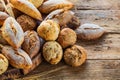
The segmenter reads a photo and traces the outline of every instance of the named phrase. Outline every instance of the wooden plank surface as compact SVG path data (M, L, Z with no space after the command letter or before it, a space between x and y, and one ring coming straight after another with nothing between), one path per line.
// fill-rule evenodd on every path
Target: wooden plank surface
M19 79L23 80L27 80L29 79L34 80L32 79L41 80L117 80L117 79L119 80L120 78L120 60L87 60L87 62L85 64L80 67L74 68L67 65L63 62L62 62L57 65L51 65L47 63L45 63L45 62L41 64L38 68L28 75L25 77ZM32 76L33 75L35 76Z
M87 48L87 56L88 54L87 62L81 66L76 68L71 67L65 64L64 61L62 61L57 65L51 65L43 61L41 65L32 72L29 74L18 79L19 80L120 80L120 0L78 0L78 3L77 1L75 9L76 16L78 16L81 22L81 24L88 23L94 23L99 25L103 27L107 30L107 32L104 36L97 40L93 41L87 41L79 40L78 39L77 44L83 46L86 50Z
M120 8L120 0L78 0L78 2L76 4L77 9L78 9L82 10L80 9L85 10L111 10L109 9L113 10L111 9L115 10L119 10Z

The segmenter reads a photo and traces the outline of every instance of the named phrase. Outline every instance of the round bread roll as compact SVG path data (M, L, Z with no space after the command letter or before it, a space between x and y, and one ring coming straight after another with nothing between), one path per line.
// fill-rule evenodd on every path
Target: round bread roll
M28 30L32 30L36 28L36 24L37 25L35 20L29 16L27 15L22 15L18 17L17 20L17 21L21 26L24 32Z
M85 62L87 57L86 51L83 47L76 45L75 45L71 46L71 47L66 49L64 53L64 59L66 63L72 66L76 67L81 65Z
M77 39L76 33L71 29L69 28L66 28L62 29L60 33L57 41L58 41L63 48L65 48L75 44Z
M0 75L6 71L7 69L9 64L7 59L4 55L0 54Z
M37 29L37 31L40 37L41 37L47 41L52 40L56 40L58 37L60 31L60 27L58 23L54 21L50 20L45 20L47 21L43 21Z
M27 52L32 59L39 51L40 49L40 40L38 35L37 32L33 31L26 31L24 35L24 41L22 45L23 50Z
M59 45L60 44L55 41L48 41L50 42L46 42L43 47L43 55L46 61L50 63L51 64L56 64L60 62L62 58L63 54L63 52L62 47Z

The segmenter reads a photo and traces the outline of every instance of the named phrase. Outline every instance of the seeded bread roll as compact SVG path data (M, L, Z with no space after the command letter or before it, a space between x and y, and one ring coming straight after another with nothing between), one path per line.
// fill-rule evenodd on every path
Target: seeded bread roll
M59 24L54 21L50 20L45 20L47 21L43 21L37 29L37 31L40 37L41 37L47 41L54 40L56 40L58 37L60 31L60 27Z
M26 52L19 48L20 49L14 50L12 47L8 46L3 46L2 51L2 52L6 57L12 66L19 69L28 69L32 66L32 62L31 59Z
M23 50L27 52L31 58L33 57L39 52L40 48L40 42L37 32L33 31L26 31L24 35L25 37L23 38L25 38L23 43L22 46Z
M58 41L63 48L65 48L75 44L77 39L76 33L71 29L69 28L66 28L62 29L60 33L57 41Z
M81 65L85 62L87 57L86 51L83 47L76 45L75 45L71 46L71 47L66 49L64 53L64 59L66 63L72 66L76 67Z
M9 64L7 59L4 55L0 54L0 75L6 71L7 69Z
M48 0L44 2L39 8L40 12L48 14L49 13L55 10L60 9L67 9L67 10L72 8L73 6L73 5L70 1L66 0Z
M59 45L60 44L55 41L48 41L50 42L46 42L43 47L43 55L46 61L50 63L51 64L57 64L61 61L63 54L62 47Z
M22 15L18 17L17 20L17 21L21 26L24 32L28 30L32 30L36 28L36 24L37 25L35 20L29 16L27 15Z

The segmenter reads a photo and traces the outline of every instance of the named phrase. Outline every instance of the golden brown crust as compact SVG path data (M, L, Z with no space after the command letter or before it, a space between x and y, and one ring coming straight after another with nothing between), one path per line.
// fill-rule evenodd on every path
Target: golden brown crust
M42 5L42 4L44 0L27 0L29 1L33 4L35 4L33 5L37 8Z
M75 45L71 46L71 47L66 49L64 53L64 59L66 63L72 66L76 67L81 65L86 61L87 57L86 51L83 47L76 45Z
M7 13L3 12L0 11L0 25L3 25L4 22L9 16Z
M77 39L76 33L71 29L69 28L66 28L62 29L57 40L63 48L65 48L75 44Z
M8 67L9 64L7 58L3 55L0 53L0 75L6 71Z
M14 50L12 47L8 46L4 46L2 50L2 52L7 58L12 66L19 69L28 69L32 66L32 62L30 58L26 52L19 48L20 49Z
M36 24L37 25L35 20L27 15L22 15L18 17L17 20L17 21L21 26L24 32L28 30L32 30L36 28Z
M56 40L58 37L60 31L60 27L59 24L54 21L50 20L45 20L47 21L43 21L37 29L37 31L39 35L39 36L48 41L51 40Z
M40 13L34 5L30 2L26 0L10 0L11 4L17 9L26 14L38 20L42 20L42 17Z
M66 9L67 10L72 8L73 6L74 5L70 2L66 0L49 0L45 2L42 4L43 5L39 7L39 9L42 13L46 13L47 14L55 10L60 9Z
M63 54L62 47L59 45L60 44L55 41L48 41L50 42L46 42L43 47L43 55L46 61L50 63L51 64L57 64L61 61Z
M0 31L0 44L7 45L8 45L8 42L3 38L1 30Z
M22 70L24 75L28 74L29 73L35 69L35 68L39 66L42 61L42 57L40 52L37 56L34 56L36 57L32 59L32 63L33 63L31 68L27 69L24 69Z
M2 29L2 35L5 40L13 47L15 48L19 48L23 42L24 40L24 35L23 31L21 27L14 18L10 17L8 17L5 21L3 25L1 31Z
M25 38L23 43L22 46L23 50L24 50L28 53L31 58L33 57L39 52L40 48L40 41L38 35L35 31L26 31L24 35L25 35L24 38Z

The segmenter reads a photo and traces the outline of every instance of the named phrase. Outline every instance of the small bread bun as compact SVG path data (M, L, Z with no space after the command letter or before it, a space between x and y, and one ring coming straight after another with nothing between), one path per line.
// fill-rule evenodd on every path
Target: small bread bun
M56 40L58 37L60 31L60 27L58 23L54 21L50 20L45 20L47 21L43 21L37 29L37 31L40 37L41 37L47 41L54 40Z
M81 65L85 62L87 57L86 51L83 47L76 45L75 45L71 46L71 47L66 49L64 53L64 59L66 63L72 66L76 67Z
M50 63L51 64L58 64L61 60L63 55L63 51L61 46L60 45L60 44L55 41L48 41L50 42L46 42L43 47L43 55L46 61Z
M63 28L65 29L62 29L60 33L57 41L58 41L63 48L65 48L75 44L77 39L77 35L76 34L72 29L68 28Z

